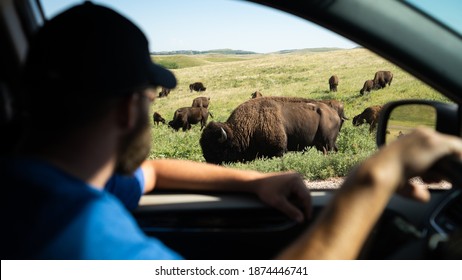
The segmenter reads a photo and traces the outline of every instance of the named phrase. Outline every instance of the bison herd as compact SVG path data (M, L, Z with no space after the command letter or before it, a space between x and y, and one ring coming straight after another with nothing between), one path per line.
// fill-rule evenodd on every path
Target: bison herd
M181 127L183 131L191 129L191 125L201 123L201 130L206 126L209 114L213 119L213 116L208 110L210 99L209 97L198 97L193 100L191 107L182 107L175 110L174 115L172 120L168 122L169 127L174 128L177 132ZM153 112L153 121L158 125L161 121L164 125L166 120L157 112Z
M217 122L213 121L207 124L209 115L214 118L209 111L210 97L198 97L194 98L190 107L182 107L175 110L172 120L167 125L177 131L181 128L184 131L191 129L191 125L200 124L202 133L199 141L205 160L210 163L219 164L230 162L244 162L263 157L280 157L288 151L302 151L309 147L314 147L325 154L330 151L337 152L336 141L344 121L349 119L345 116L343 103L337 100L318 100L296 97L263 96L260 91L256 91L251 94L251 98L235 108L225 122ZM391 84L394 75L389 71L377 71L373 80L366 80L360 94L383 88ZM353 118L353 125L358 126L367 122L370 126L369 131L372 132L376 126L381 106L377 105L366 108L363 112ZM334 75L329 78L329 90L336 93L339 82L338 76ZM196 82L189 85L190 91L202 92L207 88L200 82ZM156 125L165 124L166 120L158 113L154 111L153 120ZM167 97L170 90L163 88L158 97Z
M393 75L391 71L377 71L374 76L373 80L366 80L363 85L362 89L360 90L360 94L363 95L366 93L370 93L372 90L376 90L384 88L388 85L390 86L393 79ZM337 75L332 75L329 79L328 81L329 87L330 92L337 92L337 87L339 83L339 79Z

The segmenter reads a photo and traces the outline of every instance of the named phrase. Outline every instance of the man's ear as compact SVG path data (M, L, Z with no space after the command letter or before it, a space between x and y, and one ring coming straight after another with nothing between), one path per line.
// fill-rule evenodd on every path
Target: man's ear
M125 129L129 129L133 128L136 124L139 113L140 108L139 107L139 103L140 95L135 93L136 94L131 94L121 99L117 107L118 108L116 114L117 123L119 127Z

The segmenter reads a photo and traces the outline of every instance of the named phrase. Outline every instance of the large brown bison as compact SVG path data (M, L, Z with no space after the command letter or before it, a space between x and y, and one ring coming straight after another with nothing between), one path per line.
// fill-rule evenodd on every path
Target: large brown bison
M201 107L208 108L210 101L210 97L196 97L195 99L194 97L191 107Z
M177 131L181 128L185 131L191 129L191 125L194 124L201 123L201 131L205 127L209 114L208 109L201 107L183 107L178 109L174 113L173 120L168 123L168 125Z
M370 127L369 131L372 132L375 128L377 124L380 112L382 108L382 106L378 105L374 106L371 106L365 109L362 113L358 115L353 118L353 124L354 126L358 126L364 124L365 122L369 124L371 126Z
M364 83L363 87L360 91L360 94L363 95L365 94L363 93L368 93L372 91L374 88L375 90L374 85L374 81L372 80L366 80Z
M190 92L195 91L199 92L206 91L206 86L205 88L202 82L196 82L189 85Z
M334 75L330 77L328 81L329 83L329 87L331 92L337 92L337 87L339 83L339 78L335 75Z
M153 114L153 120L156 125L160 124L158 123L160 122L164 124L165 124L165 120L159 113L155 112Z
M383 88L385 88L387 84L390 86L393 79L393 75L391 71L377 71L375 74L373 81L374 83L374 87L378 89Z
M288 97L264 97L251 99L238 106L231 114L226 122L212 122L207 125L200 138L200 143L205 160L210 163L220 164L226 162L250 161L258 157L270 157L281 156L288 151L301 151L308 147L313 146L324 152L337 150L336 141L340 126L340 119L337 112L327 105L321 102L314 103L295 101Z
M256 91L252 93L251 96L252 100L254 98L262 97L263 96L261 92L260 91Z

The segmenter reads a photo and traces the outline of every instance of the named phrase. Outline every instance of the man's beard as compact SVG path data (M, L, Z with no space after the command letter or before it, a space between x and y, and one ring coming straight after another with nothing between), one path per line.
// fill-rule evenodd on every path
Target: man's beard
M118 155L115 171L116 173L126 175L131 175L141 164L146 158L149 153L151 146L151 135L149 125L149 121L147 115L141 112L139 116L138 121L132 132L125 136L122 140Z

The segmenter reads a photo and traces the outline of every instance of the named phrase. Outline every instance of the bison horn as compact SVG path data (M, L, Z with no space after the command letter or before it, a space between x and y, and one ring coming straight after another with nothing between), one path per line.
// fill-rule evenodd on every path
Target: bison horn
M227 139L227 135L225 131L222 127L220 127L221 133L221 135L219 139L218 140L219 143L222 143L226 141Z

